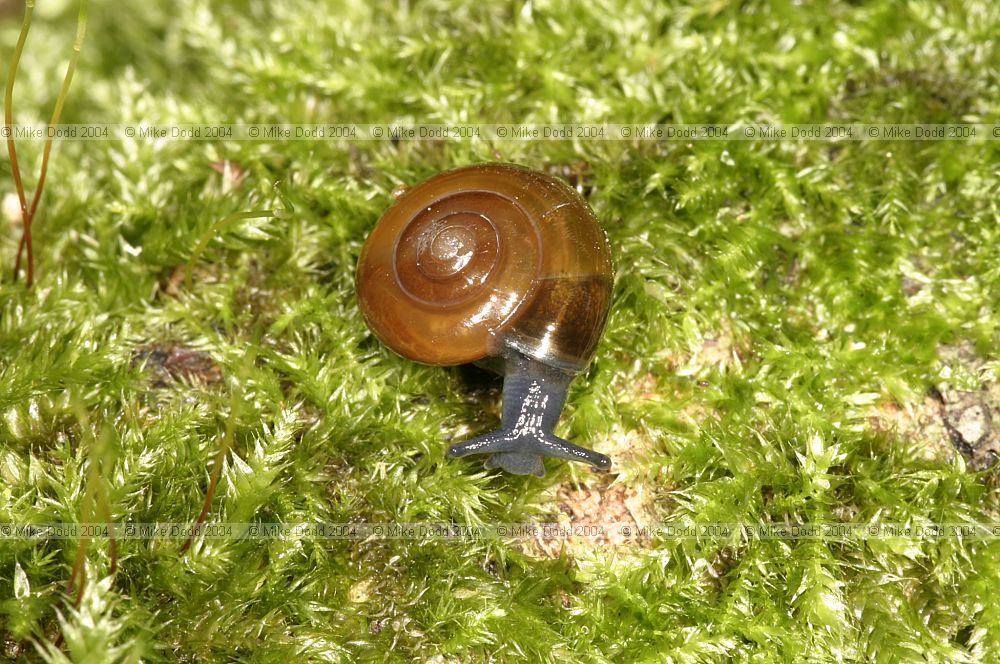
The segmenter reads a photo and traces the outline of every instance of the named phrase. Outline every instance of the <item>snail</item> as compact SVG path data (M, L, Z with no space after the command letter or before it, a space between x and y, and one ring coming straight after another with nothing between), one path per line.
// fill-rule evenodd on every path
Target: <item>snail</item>
M356 286L361 311L370 329L388 347L410 360L433 365L479 364L504 375L501 429L449 447L450 458L489 453L486 468L500 468L515 474L544 475L543 457L580 461L601 469L610 468L610 458L555 436L553 432L561 414L572 379L590 362L603 330L611 302L613 270L608 239L589 206L571 186L550 176L511 164L489 163L444 172L408 189L395 191L397 202L382 216L363 246L356 273Z

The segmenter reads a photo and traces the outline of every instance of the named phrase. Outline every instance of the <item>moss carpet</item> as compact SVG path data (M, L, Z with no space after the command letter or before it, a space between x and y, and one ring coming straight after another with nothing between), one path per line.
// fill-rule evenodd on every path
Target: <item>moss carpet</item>
M967 524L1000 522L995 462L1000 423L1000 149L997 141L606 141L574 140L318 141L126 139L57 142L34 233L35 284L11 280L21 229L9 160L0 165L0 523L195 522L219 456L225 458L207 520L217 523L383 522L489 524L553 521L577 526L734 523ZM995 661L1000 650L1000 542L995 537L757 538L738 532L697 537L334 539L197 539L182 553L182 539L109 541L0 539L0 658L31 661L670 661ZM1000 6L992 2L669 2L646 8L623 2L388 3L153 0L141 3L91 2L84 44L62 122L419 122L888 123L997 121ZM545 478L511 476L444 456L447 443L494 428L499 415L498 382L477 371L417 365L388 351L369 333L357 309L352 276L362 243L398 187L462 164L511 161L573 179L609 233L617 271L609 324L592 366L574 382L559 434L615 458L612 473L549 461ZM77 24L75 2L39 0L14 89L15 122L45 124L56 99ZM20 28L20 5L0 2L0 68L7 71ZM22 139L17 146L26 188L34 191L44 142Z

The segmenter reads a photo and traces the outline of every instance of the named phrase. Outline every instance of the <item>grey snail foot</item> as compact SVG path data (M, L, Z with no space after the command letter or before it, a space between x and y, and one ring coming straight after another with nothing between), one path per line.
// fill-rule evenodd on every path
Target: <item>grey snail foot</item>
M559 438L552 433L559 419L573 375L542 363L515 352L506 355L502 423L500 429L450 447L447 455L454 458L487 453L491 454L484 465L488 468L501 468L513 474L544 476L543 458L547 457L586 462L600 469L610 468L611 460L606 456Z

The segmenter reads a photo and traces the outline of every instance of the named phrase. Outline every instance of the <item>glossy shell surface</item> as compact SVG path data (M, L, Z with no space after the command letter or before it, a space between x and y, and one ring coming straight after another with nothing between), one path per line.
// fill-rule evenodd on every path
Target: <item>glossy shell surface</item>
M402 355L419 362L444 365L461 364L499 355L506 346L554 366L577 370L587 364L600 338L610 303L613 271L608 240L587 203L562 180L518 166L506 164L482 164L442 173L402 192L393 206L380 219L363 247L356 278L360 307L369 326L383 343Z

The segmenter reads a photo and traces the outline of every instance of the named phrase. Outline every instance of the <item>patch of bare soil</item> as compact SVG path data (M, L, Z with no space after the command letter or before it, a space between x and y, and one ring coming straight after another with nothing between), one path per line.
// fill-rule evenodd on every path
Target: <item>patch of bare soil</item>
M901 404L889 403L878 406L870 419L871 426L877 430L893 431L903 439L909 441L925 459L949 461L957 450L973 470L984 470L994 465L1000 456L1000 382L991 378L985 370L986 362L968 342L956 345L942 347L939 353L941 365L940 378L920 404Z
M576 487L568 482L557 489L556 497L559 514L554 523L558 526L523 543L524 552L534 555L556 558L563 552L572 557L584 555L596 551L623 550L636 547L650 547L650 541L642 530L653 521L652 499L647 492L622 484L611 484L603 479L601 484L587 487Z
M0 657L5 661L18 661L21 656L25 653L26 649L23 643L15 640L4 632L0 631Z
M943 419L953 444L974 470L984 470L994 465L1000 455L1000 385L986 370L987 361L977 353L971 343L966 342L956 345L943 347L939 353L943 367L934 395L941 401ZM978 382L978 389L969 389L968 382L958 378L963 375L973 376L973 382Z
M142 364L151 375L154 387L164 387L178 380L185 380L201 382L207 384L216 384L222 382L222 372L209 353L180 345L163 346L157 343L141 348L134 356L133 363L137 365Z
M928 395L924 400L918 403L909 403L901 405L891 401L878 404L869 418L869 424L873 430L893 433L900 439L907 442L918 456L929 461L949 462L956 453L944 421L942 402Z

